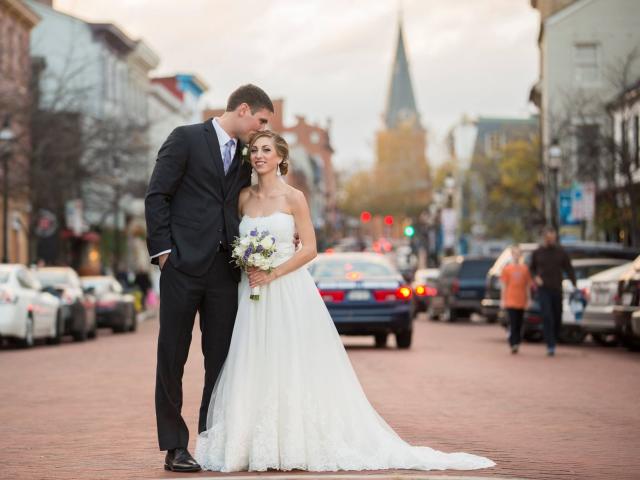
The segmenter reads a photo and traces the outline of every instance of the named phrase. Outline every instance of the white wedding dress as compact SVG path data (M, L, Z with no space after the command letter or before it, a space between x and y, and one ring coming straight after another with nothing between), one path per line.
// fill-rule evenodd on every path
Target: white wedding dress
M247 277L244 273L239 288L239 304L229 353L213 392L208 410L207 429L197 439L195 458L204 469L225 472L299 469L314 471L401 469L436 470L451 469L467 470L490 467L496 464L489 459L465 453L445 453L426 447L414 447L403 441L374 410L363 392L330 316L307 269L301 268L261 287L260 301L252 301ZM255 218L244 216L240 224L241 237L255 227L269 231L277 240L276 266L294 255L294 221L291 215L276 211L273 215Z

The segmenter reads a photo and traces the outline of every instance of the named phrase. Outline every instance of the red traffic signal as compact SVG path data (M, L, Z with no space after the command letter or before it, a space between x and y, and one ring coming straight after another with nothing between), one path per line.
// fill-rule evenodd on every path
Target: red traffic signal
M384 223L387 225L393 225L394 221L394 219L392 215L386 215L384 218Z
M360 215L360 219L362 223L366 223L370 221L371 219L371 213L367 211L362 211Z

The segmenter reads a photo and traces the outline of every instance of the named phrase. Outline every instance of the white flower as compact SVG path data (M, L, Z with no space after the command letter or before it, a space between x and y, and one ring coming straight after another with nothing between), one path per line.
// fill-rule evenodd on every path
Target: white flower
M251 240L249 237L245 236L240 240L240 244L241 246L246 248L247 247L251 244Z
M266 250L267 250L273 247L274 245L274 241L273 237L269 236L266 236L260 243L261 246Z
M246 146L244 146L242 150L242 156L245 157L247 156L248 152L248 147Z

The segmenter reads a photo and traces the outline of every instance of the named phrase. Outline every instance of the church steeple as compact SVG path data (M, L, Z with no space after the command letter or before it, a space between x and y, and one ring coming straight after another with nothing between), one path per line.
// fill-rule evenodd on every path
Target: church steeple
M417 110L409 69L409 65L407 57L403 35L402 19L400 13L398 23L398 32L396 52L392 70L391 79L384 118L386 128L391 129L395 128L401 123L412 120L416 126L420 126L420 118Z

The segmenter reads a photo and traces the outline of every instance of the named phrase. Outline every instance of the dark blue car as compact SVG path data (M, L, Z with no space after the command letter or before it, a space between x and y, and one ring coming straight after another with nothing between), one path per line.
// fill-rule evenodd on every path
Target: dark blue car
M411 300L412 290L404 281L400 272L381 254L353 252L355 253L321 253L309 267L312 275L339 333L343 335L374 335L377 348L386 346L388 334L394 333L398 348L405 349L411 347L412 335Z

